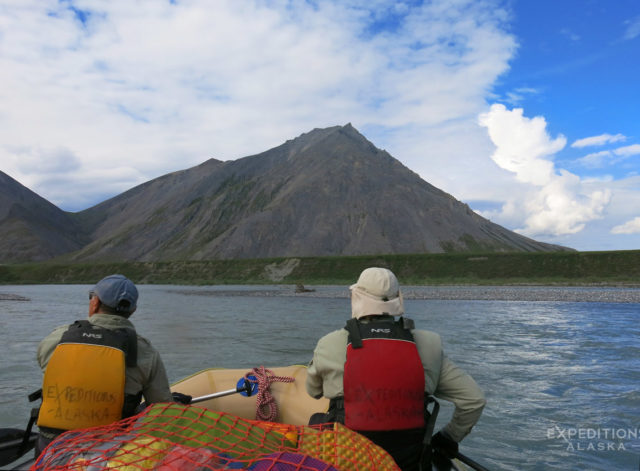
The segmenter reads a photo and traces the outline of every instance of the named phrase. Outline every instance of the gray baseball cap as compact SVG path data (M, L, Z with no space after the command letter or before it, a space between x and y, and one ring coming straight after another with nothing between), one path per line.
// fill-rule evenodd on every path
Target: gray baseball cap
M106 277L99 281L92 290L98 297L102 303L118 312L125 314L133 312L136 309L138 296L138 291L133 282L124 276L119 274L115 274Z

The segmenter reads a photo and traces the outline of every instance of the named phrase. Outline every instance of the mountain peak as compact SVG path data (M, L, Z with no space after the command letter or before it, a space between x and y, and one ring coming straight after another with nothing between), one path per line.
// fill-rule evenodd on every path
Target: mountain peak
M339 125L326 128L316 128L311 131L302 134L296 138L288 141L276 149L283 148L287 148L287 154L289 159L296 158L308 158L310 154L318 155L313 149L318 149L324 158L337 153L348 154L353 153L353 150L348 150L349 145L360 149L359 153L376 154L382 151L364 137L350 122L345 125L341 126Z

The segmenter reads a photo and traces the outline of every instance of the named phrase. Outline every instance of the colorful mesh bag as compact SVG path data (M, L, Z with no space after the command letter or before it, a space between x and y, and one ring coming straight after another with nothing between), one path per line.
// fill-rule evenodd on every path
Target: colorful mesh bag
M31 470L70 470L95 471L116 469L127 471L151 470L170 471L230 470L235 469L253 471L300 471L399 470L392 458L382 449L364 437L339 424L311 426L299 426L243 419L234 415L191 406L172 403L152 405L139 415L105 426L66 432L48 446L33 466Z

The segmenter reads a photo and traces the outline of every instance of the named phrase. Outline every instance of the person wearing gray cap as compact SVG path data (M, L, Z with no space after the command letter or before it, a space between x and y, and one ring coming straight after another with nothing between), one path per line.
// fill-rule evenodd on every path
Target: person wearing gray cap
M37 352L38 362L44 374L42 392L42 403L38 416L39 438L36 448L36 457L44 447L63 431L109 424L134 414L143 395L147 403L172 402L172 396L165 368L159 354L149 341L137 333L129 318L137 309L138 291L134 283L124 276L116 274L105 277L89 292L89 320L82 320L57 328L40 342Z
M325 335L318 342L307 371L306 390L313 398L330 398L329 413L312 415L310 423L339 422L364 435L386 450L403 470L430 469L431 447L449 459L458 454L458 443L469 433L480 417L486 402L482 391L471 377L458 367L444 354L440 336L433 332L415 329L413 321L404 317L403 299L396 276L389 269L372 267L364 270L356 283L350 287L352 316L345 327ZM431 399L431 395L455 404L455 410L449 423L431 439L435 417L430 421L426 408Z

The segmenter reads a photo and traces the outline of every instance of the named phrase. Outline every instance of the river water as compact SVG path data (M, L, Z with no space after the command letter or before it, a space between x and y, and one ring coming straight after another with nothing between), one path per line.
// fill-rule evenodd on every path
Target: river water
M417 327L436 331L442 335L447 355L474 377L486 393L488 404L478 424L461 445L461 452L493 470L640 470L640 303L610 301L636 299L640 291L627 289L611 296L606 289L570 289L571 296L540 294L541 302L519 295L495 295L502 300L491 300L491 288L482 288L483 296L463 295L463 299L434 299L433 288L407 287L405 305L407 316L415 319ZM138 312L131 318L139 331L161 352L171 382L208 367L246 368L308 363L318 337L342 326L351 312L346 287L315 287L316 292L295 295L291 286L234 286L204 287L141 285ZM26 395L39 387L41 375L35 359L36 344L55 327L87 316L89 286L77 285L51 286L0 286L0 427L25 427L30 407ZM453 409L443 402L438 427L443 426ZM605 299L609 302L577 302L581 299ZM29 300L13 300L20 295Z

